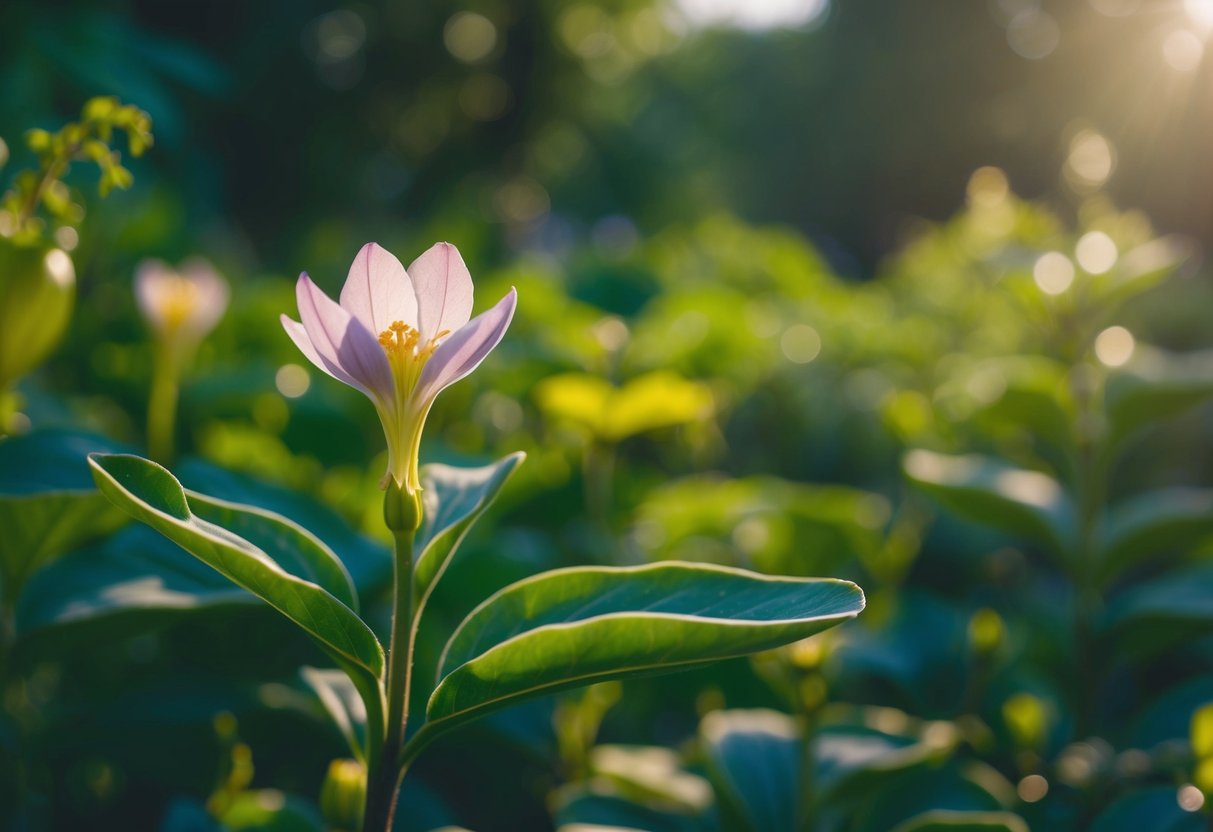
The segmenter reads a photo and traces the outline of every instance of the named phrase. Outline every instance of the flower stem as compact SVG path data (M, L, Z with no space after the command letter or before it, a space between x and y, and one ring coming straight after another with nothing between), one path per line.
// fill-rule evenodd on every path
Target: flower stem
M372 761L368 775L367 801L363 825L364 832L386 832L391 829L399 788L405 769L398 760L406 735L412 668L414 622L413 605L413 550L415 530L393 530L395 547L394 566L394 596L392 629L388 655L387 680L387 708L386 738L379 761Z
M179 392L179 362L170 345L159 342L155 350L152 382L149 400L147 423L147 437L149 454L154 460L167 464L171 461L174 450L174 439L176 415Z

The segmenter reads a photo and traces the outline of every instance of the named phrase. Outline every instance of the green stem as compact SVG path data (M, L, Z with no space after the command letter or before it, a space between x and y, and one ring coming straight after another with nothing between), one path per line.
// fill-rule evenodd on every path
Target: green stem
M411 681L414 632L413 594L413 560L414 530L397 531L393 532L395 544L393 621L388 654L386 739L378 760L372 760L368 773L367 799L363 825L364 832L386 832L391 829L399 786L407 766L399 761L406 734Z
M1101 439L1088 433L1096 415L1096 396L1088 389L1076 389L1075 394L1080 421L1074 467L1074 481L1077 506L1077 527L1072 569L1074 583L1073 624L1075 659L1074 697L1075 731L1076 738L1086 737L1093 731L1098 685L1097 673L1099 667L1094 622L1100 602L1097 584L1098 556L1098 523L1103 512L1106 495L1104 480L1106 472L1101 463Z
M149 399L147 422L147 435L149 455L157 461L167 464L171 461L174 450L174 437L180 378L180 362L169 344L161 342L155 345L152 383Z

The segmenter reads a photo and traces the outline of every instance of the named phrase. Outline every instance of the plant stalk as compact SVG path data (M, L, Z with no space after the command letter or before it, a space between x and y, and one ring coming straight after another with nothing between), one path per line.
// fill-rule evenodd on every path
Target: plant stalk
M392 628L388 654L387 679L387 707L386 738L379 759L371 761L368 773L366 809L363 822L363 832L388 832L392 827L398 791L406 768L399 760L407 729L412 669L414 626L413 597L413 551L415 530L393 530L395 551L394 562L394 595Z
M180 360L171 344L159 341L154 351L152 384L149 399L147 422L147 438L149 455L155 460L164 464L171 462L174 451L174 439L180 382Z

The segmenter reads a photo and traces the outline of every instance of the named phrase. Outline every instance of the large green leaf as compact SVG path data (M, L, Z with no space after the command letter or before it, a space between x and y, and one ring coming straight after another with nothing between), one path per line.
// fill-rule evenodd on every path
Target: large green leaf
M630 568L584 567L555 570L515 583L492 596L468 616L449 641L439 666L442 679L427 705L429 733L531 696L611 678L674 670L770 648L810 636L859 614L864 604L863 592L852 583L831 579L774 578L729 568L671 562Z
M946 722L930 723L919 731L890 732L868 725L831 725L817 731L812 744L814 766L811 780L818 800L829 802L852 802L865 799L891 775L942 762L950 756L959 740L959 732ZM876 721L894 724L908 722L902 713L888 709L871 709L873 714L887 714Z
M514 453L491 465L477 468L461 468L437 463L424 466L421 472L424 518L415 543L417 552L414 579L415 592L418 599L417 615L449 564L456 549L472 525L490 505L505 482L526 456L522 453Z
M795 720L785 714L769 710L729 710L710 713L700 723L700 739L722 808L740 829L761 832L768 830L797 828L805 749L800 730Z
M1011 467L996 460L976 455L950 456L923 450L915 450L906 455L903 466L910 481L934 497L943 505L970 520L1017 535L1032 538L1064 557L1069 548L1074 524L1074 511L1070 498L1057 481L1043 473Z
M254 508L238 506L187 492L165 468L136 456L95 454L89 458L98 487L110 500L290 618L338 659L379 677L383 668L383 651L371 630L351 608L354 597L352 586L339 561L320 541L287 519ZM231 531L218 523L232 525Z
M0 558L0 582L6 587L5 592L12 596L34 570L51 559L88 541L108 534L128 520L124 515L98 492L91 479L86 459L89 452L118 450L116 444L97 436L49 429L0 442Z
M1101 572L1104 579L1110 579L1125 568L1142 559L1154 559L1165 554L1183 554L1213 533L1213 489L1169 488L1150 491L1114 506L1100 528Z
M174 472L187 490L207 494L221 495L229 502L254 505L294 521L325 542L340 558L358 590L360 598L367 600L375 597L390 585L392 574L392 558L385 547L355 530L333 509L306 495L226 470L199 459L186 459Z

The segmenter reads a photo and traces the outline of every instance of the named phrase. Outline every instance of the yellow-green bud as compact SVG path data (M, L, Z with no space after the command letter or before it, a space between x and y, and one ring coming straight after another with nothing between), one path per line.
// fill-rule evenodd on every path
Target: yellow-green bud
M420 527L423 516L423 508L420 489L410 494L389 476L384 498L384 515L385 523L392 532L414 532Z
M331 762L321 790L320 807L325 820L332 825L334 829L352 832L361 828L362 815L366 797L367 779L365 766L359 761L352 759L338 759Z
M75 271L70 255L58 248L24 247L0 239L0 389L4 389L42 362L59 342L70 319L75 297Z

